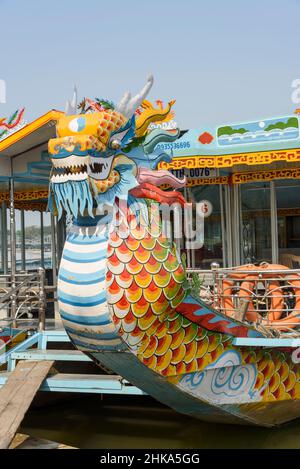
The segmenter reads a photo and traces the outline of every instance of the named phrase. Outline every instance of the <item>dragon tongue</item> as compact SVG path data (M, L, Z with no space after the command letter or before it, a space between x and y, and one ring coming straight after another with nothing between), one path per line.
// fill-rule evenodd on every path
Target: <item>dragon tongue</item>
M174 191L165 191L149 183L144 183L139 186L131 190L130 189L130 194L138 198L146 198L158 201L157 202L170 205L174 203L178 203L183 206L187 203L184 197L180 192Z
M137 179L140 184L147 183L157 186L164 184L167 184L176 189L184 187L186 183L186 178L179 179L173 174L166 170L150 170L146 168L141 168L138 170Z

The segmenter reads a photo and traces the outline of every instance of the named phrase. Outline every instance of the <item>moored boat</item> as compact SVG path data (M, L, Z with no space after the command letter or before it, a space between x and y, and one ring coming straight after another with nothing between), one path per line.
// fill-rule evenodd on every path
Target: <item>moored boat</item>
M170 114L173 103L155 108L145 99L154 81L151 76L141 92L133 98L126 94L116 107L107 102L92 102L77 116L75 107L69 106L70 115L60 117L57 124L57 138L49 140L49 152L53 166L50 180L49 208L60 217L64 212L72 218L63 252L58 278L58 297L60 313L66 330L75 346L101 365L119 374L160 401L180 412L210 421L271 426L297 418L300 414L300 390L297 345L300 337L297 331L300 315L299 298L300 274L281 265L264 264L260 265L245 264L235 269L221 269L215 265L210 274L212 278L211 286L201 285L191 278L173 240L165 231L159 205L176 206L176 210L187 210L185 199L179 190L186 182L162 169L157 169L158 165L171 160L170 155L157 150L159 143L175 141L180 132L157 128L148 133L149 123L163 121ZM158 186L167 185L176 190L164 191Z

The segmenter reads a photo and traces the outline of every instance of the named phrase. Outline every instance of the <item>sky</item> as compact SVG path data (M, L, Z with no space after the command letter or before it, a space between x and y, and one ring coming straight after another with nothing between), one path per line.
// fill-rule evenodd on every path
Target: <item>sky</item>
M0 117L9 115L18 108L26 106L25 119L30 121L53 108L64 110L66 100L71 96L74 83L78 88L79 96L107 98L117 102L125 91L137 92L144 84L149 73L153 73L155 82L148 99L175 100L176 121L182 129L245 121L292 114L297 106L291 100L291 82L300 77L299 30L300 0L252 0L248 2L237 0L110 0L54 0L50 1L32 0L0 0L0 78L6 82L6 104L0 104Z

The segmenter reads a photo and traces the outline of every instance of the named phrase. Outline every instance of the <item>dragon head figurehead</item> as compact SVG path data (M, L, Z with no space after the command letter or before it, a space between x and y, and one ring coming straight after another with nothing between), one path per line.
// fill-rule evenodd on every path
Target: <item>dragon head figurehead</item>
M163 193L157 186L167 183L176 188L182 187L186 181L179 180L166 170L156 170L158 163L162 161L170 161L170 155L155 149L159 143L174 141L178 136L180 130L166 131L156 128L150 132L148 128L151 123L165 121L173 116L171 108L175 101L170 101L164 110L161 101L156 109L145 98L154 83L151 75L144 87L134 98L127 91L117 106L107 100L94 100L86 99L77 107L75 89L72 103L68 102L66 112L57 123L57 138L49 140L49 154L53 165L50 178L49 209L54 211L60 217L64 211L69 215L76 217L83 215L94 216L98 211L114 204L117 198L126 200L130 197L145 197L157 199L158 195L161 199ZM168 201L177 197L182 203L182 195L173 191L173 196L168 195ZM82 109L80 114L75 114L78 108Z

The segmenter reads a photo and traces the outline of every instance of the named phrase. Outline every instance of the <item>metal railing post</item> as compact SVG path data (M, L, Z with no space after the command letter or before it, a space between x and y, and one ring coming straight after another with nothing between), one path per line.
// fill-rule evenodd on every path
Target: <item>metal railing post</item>
M211 263L211 267L213 283L213 307L216 308L218 307L218 298L219 300L218 293L218 271L220 267L220 264L216 262L212 262L214 263Z
M41 255L41 264L42 268L45 268L45 264L44 247L44 224L43 211L41 211L40 214L40 241L41 247L40 251Z
M45 330L45 312L46 308L45 287L45 272L43 268L39 268L38 270L39 286L39 301L38 314L39 324L38 328L40 332Z
M25 271L26 269L26 251L25 232L25 215L24 210L21 210L21 260L22 270Z
M1 245L2 250L1 254L2 262L2 267L3 273L5 276L8 272L8 253L7 224L7 207L5 202L2 202L1 209L1 227L2 247Z
M14 180L11 174L10 181L9 203L10 215L10 250L11 272L11 289L14 290L16 286L16 241L15 222L15 218L14 195ZM16 322L15 322L17 306L17 300L16 295L14 292L11 296L11 305L10 316L13 320L13 326L16 327Z

